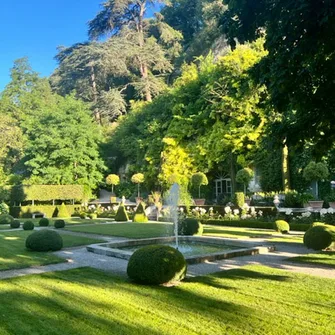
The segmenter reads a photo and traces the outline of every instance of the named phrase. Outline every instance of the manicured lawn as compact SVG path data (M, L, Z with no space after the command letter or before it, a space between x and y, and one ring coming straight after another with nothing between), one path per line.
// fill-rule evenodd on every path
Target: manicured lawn
M74 225L91 224L95 224L109 222L114 222L114 220L108 218L94 219L96 220L86 219L82 219L78 217L71 217L73 218L64 219L67 225ZM29 220L33 221L36 226L39 226L39 218L35 219L21 219L23 218L19 219L21 222L22 223L25 221ZM50 226L53 226L54 222L57 218L49 218L50 224Z
M240 228L228 227L214 226L206 225L204 228L204 235L210 236L223 237L243 239L254 238L263 238L268 239L272 242L285 242L302 243L303 239L302 234L301 236L286 234L281 235L274 231L262 229L258 229Z
M300 256L292 258L286 259L289 261L301 263L312 264L326 266L330 267L335 268L335 252L319 252L321 253L313 254L309 254L304 256Z
M29 231L14 231L12 232L0 232L0 270L4 270L28 267L33 266L64 262L64 259L57 257L51 253L39 252L32 252L25 249L25 238L33 232ZM62 236L64 244L64 247L71 247L101 242L100 240L83 237L72 236L59 232Z
M93 234L108 235L122 237L137 239L138 238L147 238L164 236L168 236L172 235L173 228L172 224L166 223L119 223L121 224L99 225L90 226L74 227L68 227L67 230L78 232L95 233Z
M0 311L2 318L0 325L0 333L4 335L14 334L55 335L98 334L135 334L174 335L179 334L280 335L296 335L335 334L334 321L335 316L334 301L334 280L291 273L259 266L250 266L222 272L214 275L194 278L174 288L142 286L127 282L111 275L88 268L23 277L0 281Z

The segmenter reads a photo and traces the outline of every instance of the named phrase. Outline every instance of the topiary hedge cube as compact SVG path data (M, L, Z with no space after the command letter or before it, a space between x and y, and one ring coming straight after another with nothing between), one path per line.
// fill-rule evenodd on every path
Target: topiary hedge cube
M305 246L310 249L317 250L321 250L327 248L334 242L335 242L335 227L327 225L316 225L305 232L303 240L305 245Z
M56 231L45 229L34 232L26 238L26 248L31 250L34 251L39 251L43 252L50 251L56 251L60 250L63 246L63 241L61 236Z
M181 281L186 276L187 266L184 256L177 250L169 246L161 245L149 245L151 246L146 246L135 251L128 261L127 273L130 278L137 282L145 284L160 284L178 281Z
M64 228L66 223L65 222L65 221L61 219L58 219L54 221L54 227L57 229Z
M145 212L145 206L141 201L137 208L135 212L135 216L134 217L133 222L142 223L148 222L148 218Z
M120 205L115 216L115 221L120 222L125 222L129 221L129 220L125 207L122 205Z
M178 234L181 235L193 236L196 235L201 236L203 233L203 226L200 222L200 221L194 218L185 218L185 219L181 221L178 225Z
M276 220L274 224L274 229L277 231L283 233L281 234L285 234L289 233L290 229L290 227L288 223L286 221L282 220Z
M28 220L29 221L25 221L23 224L23 230L33 230L34 228L34 223L32 221Z

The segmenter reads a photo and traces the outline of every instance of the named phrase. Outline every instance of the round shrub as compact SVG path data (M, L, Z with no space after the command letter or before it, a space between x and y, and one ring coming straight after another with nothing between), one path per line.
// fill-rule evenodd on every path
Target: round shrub
M326 248L330 246L335 240L335 228L331 226L325 225L318 225L313 227L306 231L305 235L303 240L306 247L310 249L317 250L321 250Z
M81 219L86 219L86 215L87 216L85 212L81 212L79 216L80 216Z
M56 221L55 219L54 226L56 229L64 228L65 226L65 221L61 219L57 219Z
M50 230L44 229L46 230L42 230L36 231L27 237L26 242L26 248L27 248L33 251L56 251L60 250L63 246L63 241L61 236L56 231Z
M180 222L178 226L178 234L181 235L186 235L190 236L197 235L201 236L203 232L203 225L197 219L193 218L186 218Z
M14 229L20 228L20 221L18 220L13 220L15 221L11 222L10 227Z
M87 215L89 216L88 217L93 220L97 219L97 214L95 213L91 213Z
M326 224L323 222L313 222L311 226L312 227L319 226L323 226Z
M49 225L49 219L45 218L43 218L39 220L39 226L44 227L50 226Z
M14 220L14 219L11 215L5 214L3 215L1 215L0 218L0 224L11 224Z
M160 284L182 280L186 276L187 266L184 257L179 251L169 246L161 245L149 245L151 246L146 246L135 251L128 261L127 273L130 278L137 282L145 284Z
M285 234L289 233L290 227L288 223L286 221L282 220L276 220L274 224L274 228L275 230L284 234Z
M34 223L32 221L28 220L29 221L25 221L23 224L23 229L26 230L33 230L34 228Z

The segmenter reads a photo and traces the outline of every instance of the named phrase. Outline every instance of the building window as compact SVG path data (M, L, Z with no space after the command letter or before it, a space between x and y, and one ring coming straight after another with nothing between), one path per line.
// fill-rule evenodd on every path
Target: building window
M215 182L215 197L217 198L220 196L231 196L232 194L232 186L231 179L229 178L222 178L220 179L216 179Z

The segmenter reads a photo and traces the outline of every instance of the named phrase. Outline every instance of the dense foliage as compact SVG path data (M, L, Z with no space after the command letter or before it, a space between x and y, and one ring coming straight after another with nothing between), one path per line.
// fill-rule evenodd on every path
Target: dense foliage
M199 220L194 218L184 218L178 225L178 234L181 235L189 236L193 236L197 235L200 236L203 234L203 226Z
M333 226L323 225L316 225L311 228L305 233L304 238L304 243L307 248L315 250L321 250L327 248L334 242L335 242L335 229Z
M33 233L27 237L26 242L26 248L33 251L38 251L42 252L51 251L57 251L63 248L63 241L61 236L56 232L51 230L45 229L44 230L40 230Z
M160 245L151 245L139 249L135 251L129 260L127 270L128 276L134 281L145 284L162 284L172 282L181 281L185 277L187 269L186 262L183 255L176 249L168 246Z

